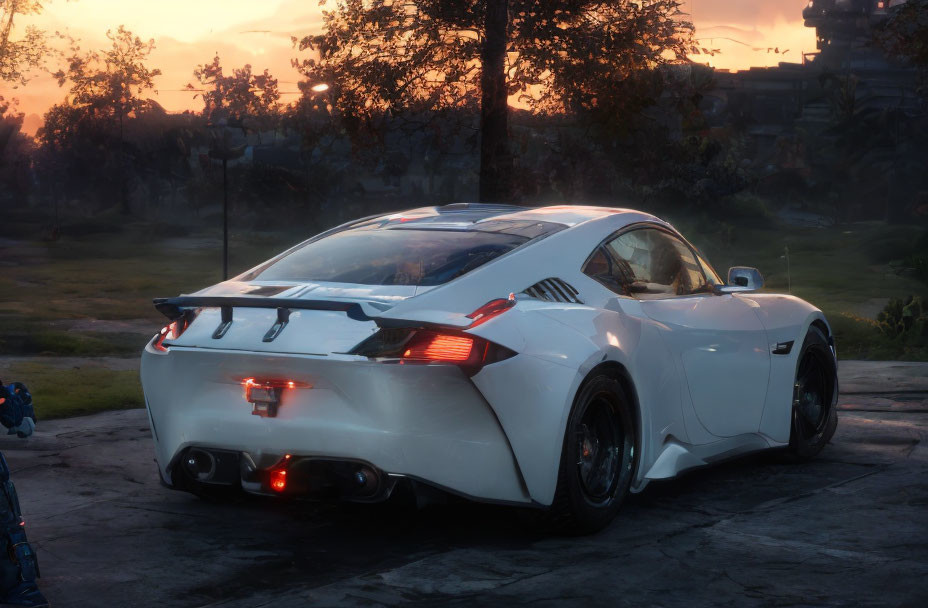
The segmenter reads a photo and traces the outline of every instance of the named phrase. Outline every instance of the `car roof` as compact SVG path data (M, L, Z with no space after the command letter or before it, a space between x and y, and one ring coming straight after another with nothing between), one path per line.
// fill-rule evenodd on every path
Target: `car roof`
M634 221L641 221L642 216L659 221L656 217L646 213L630 209L594 206L570 205L558 205L534 207L501 204L458 203L441 206L423 207L377 217L406 223L439 224L474 224L488 220L534 221L552 223L570 227L592 220L619 214L635 215Z

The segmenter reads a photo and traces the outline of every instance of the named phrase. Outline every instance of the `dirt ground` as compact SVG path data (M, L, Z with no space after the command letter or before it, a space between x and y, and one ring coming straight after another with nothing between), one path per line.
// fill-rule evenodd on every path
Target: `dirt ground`
M642 494L631 497L614 523L600 534L581 538L545 536L530 527L523 511L464 503L423 509L295 504L256 499L229 505L214 505L159 486L145 411L131 410L41 423L33 438L0 437L0 447L13 469L31 541L37 546L42 572L41 586L56 608L105 606L256 607L420 605L755 606L928 606L928 364L844 362L838 433L817 460L804 465L787 465L768 455L753 456L649 486Z

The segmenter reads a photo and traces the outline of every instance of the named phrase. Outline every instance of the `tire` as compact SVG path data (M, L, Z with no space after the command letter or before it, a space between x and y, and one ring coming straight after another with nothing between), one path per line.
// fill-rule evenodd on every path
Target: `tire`
M637 459L635 419L630 402L619 381L606 375L596 375L585 382L578 392L568 418L563 445L555 496L546 518L549 525L560 532L575 534L588 534L601 530L614 518L631 485Z
M794 383L790 438L789 445L786 451L787 459L796 462L804 462L816 456L831 439L835 432L837 424L836 404L838 395L837 368L835 357L823 332L814 326L809 329L797 359L796 375Z

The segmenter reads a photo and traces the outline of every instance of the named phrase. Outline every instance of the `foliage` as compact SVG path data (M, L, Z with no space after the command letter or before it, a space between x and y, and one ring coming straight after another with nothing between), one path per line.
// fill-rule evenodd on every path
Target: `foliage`
M831 107L831 120L827 128L819 134L807 134L806 147L815 151L810 157L812 168L812 181L819 183L822 197L832 197L839 219L878 218L899 222L914 214L918 203L917 194L926 189L924 168L928 162L928 148L923 144L928 128L928 116L893 107L879 108L866 104L859 96L857 75L825 73L820 76L820 82Z
M304 59L296 64L310 81L330 83L336 93L338 106L351 116L369 116L372 111L389 109L395 112L472 106L478 102L481 46L485 38L483 20L485 2L446 3L439 0L422 0L412 3L382 1L338 0L335 10L325 12L325 33L300 39L299 48L318 51L320 59ZM506 72L508 91L535 110L615 109L626 96L618 93L638 71L667 63L667 52L684 57L689 25L677 19L679 2L667 0L645 3L622 0L615 2L522 0L511 3Z
M108 29L106 35L111 43L110 49L93 50L83 54L76 52L68 59L67 69L58 70L55 74L60 87L70 81L70 105L81 108L90 113L107 117L121 118L141 110L147 103L140 97L146 90L154 89L154 78L161 74L161 70L148 68L146 62L154 48L154 39L144 41L121 25L115 33Z
M215 56L211 63L200 65L194 70L194 76L202 89L195 87L192 83L187 85L187 89L193 91L202 91L201 97L204 103L203 115L213 121L223 118L241 121L246 118L265 123L274 116L279 109L280 96L277 79L273 78L267 69L260 73L253 73L251 65L247 64L240 68L233 69L231 74L225 74L219 57Z
M881 332L886 336L907 342L912 341L917 341L924 345L928 342L928 304L920 296L910 296L906 298L892 298L884 309L879 314L877 319Z
M9 198L22 198L30 191L31 183L29 169L34 148L32 140L21 132L23 120L23 114L18 111L15 101L10 101L0 96L0 203Z
M890 17L876 28L874 34L875 42L889 54L896 57L903 58L924 69L928 69L928 0L908 0L904 4L896 6L890 9L891 13Z
M15 100L7 100L0 95L0 155L2 155L7 146L19 131L22 124L23 114L17 111Z
M892 57L908 62L919 69L919 92L924 102L928 102L928 0L908 0L904 3L890 8L890 17L875 28L873 36L875 45Z
M55 74L61 87L70 82L69 97L62 103L54 106L46 113L44 126L37 132L41 148L37 163L49 175L58 175L64 178L49 184L54 197L79 195L88 191L106 195L106 200L121 200L123 211L128 212L132 158L131 144L127 139L128 123L144 116L164 115L164 111L155 103L141 96L154 87L154 79L161 74L160 70L146 66L154 45L154 40L144 41L120 25L116 32L108 31L107 36L111 43L110 48L82 53L76 48L66 67Z
M508 163L507 97L515 96L536 113L568 112L613 118L636 112L653 100L653 68L686 56L692 26L681 20L678 0L600 2L579 0L468 1L451 3L440 0L419 0L412 2L337 0L334 10L324 12L325 33L297 40L300 50L315 50L319 57L294 62L309 81L329 83L333 102L342 115L349 130L356 133L374 127L374 121L386 112L393 114L433 112L450 108L481 110L481 193L498 195L507 189L497 184L487 187L484 182L509 179L498 170Z
M26 72L31 68L42 66L46 55L50 52L45 32L33 26L26 27L21 38L17 39L12 38L15 22L18 16L41 14L44 4L39 0L0 0L0 80L23 85L27 82Z

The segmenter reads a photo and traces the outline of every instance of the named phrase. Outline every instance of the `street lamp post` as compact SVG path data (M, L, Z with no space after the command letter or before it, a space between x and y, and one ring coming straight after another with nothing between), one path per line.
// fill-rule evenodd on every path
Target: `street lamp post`
M224 117L215 121L211 121L207 124L210 134L210 157L222 161L223 190L223 280L228 280L229 224L229 206L227 169L228 161L240 158L244 153L248 142L241 143L234 141L232 136L235 130L229 120Z

